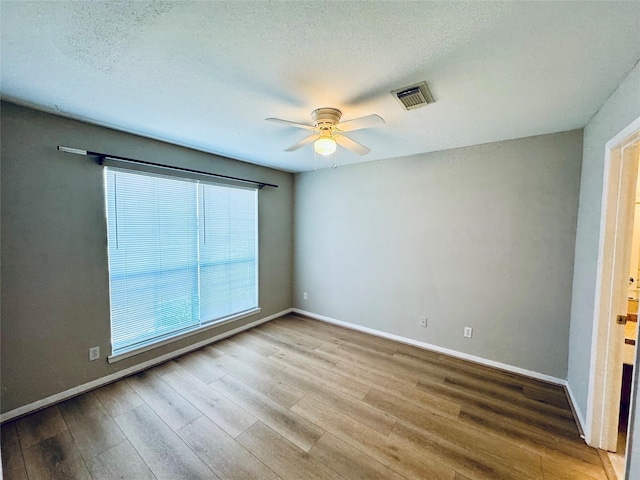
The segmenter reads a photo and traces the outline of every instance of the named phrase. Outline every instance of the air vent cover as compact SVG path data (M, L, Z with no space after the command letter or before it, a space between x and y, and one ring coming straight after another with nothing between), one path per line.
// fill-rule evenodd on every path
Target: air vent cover
M420 83L392 91L391 94L398 100L405 110L410 110L419 108L435 101L425 81Z

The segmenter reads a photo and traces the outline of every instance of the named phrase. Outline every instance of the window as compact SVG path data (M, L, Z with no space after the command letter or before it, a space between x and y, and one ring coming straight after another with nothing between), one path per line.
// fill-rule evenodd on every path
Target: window
M257 190L253 189L116 169L106 168L106 177L112 354L117 355L148 346L257 309Z

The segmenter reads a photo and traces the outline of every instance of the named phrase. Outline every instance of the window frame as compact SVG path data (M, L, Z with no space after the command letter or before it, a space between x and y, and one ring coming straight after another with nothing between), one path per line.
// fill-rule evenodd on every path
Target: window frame
M105 225L109 233L109 205L107 175L109 171L119 171L125 173L159 177L192 183L199 197L200 185L209 185L220 187L255 191L255 208L255 307L219 318L208 320L200 320L199 324L189 328L181 329L173 333L168 333L159 337L134 346L121 348L114 352L113 343L113 325L111 266L109 240L107 234L107 265L108 269L110 338L111 354L107 358L108 363L113 363L178 341L183 339L251 316L260 313L259 262L259 188L236 183L232 181L220 181L195 174L189 174L159 171L152 167L148 168L127 168L117 164L104 164L103 177L105 207ZM201 229L199 222L197 236L200 243ZM200 207L196 206L198 216L201 216Z

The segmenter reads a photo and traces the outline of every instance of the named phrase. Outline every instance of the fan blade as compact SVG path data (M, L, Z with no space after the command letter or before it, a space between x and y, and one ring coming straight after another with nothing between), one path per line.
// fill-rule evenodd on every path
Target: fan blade
M285 151L289 152L294 151L312 142L313 141L318 138L318 135L314 134L312 134L299 142L291 146L285 150Z
M339 131L345 132L352 131L360 129L367 128L386 123L379 115L374 114L346 121L347 122L339 123L336 126Z
M293 122L281 119L275 118L266 118L265 120L283 124L294 127L301 128L309 130L313 130L316 128L312 125L310 125Z
M359 143L345 136L341 135L337 135L333 137L335 138L336 143L349 150L359 155L364 155L370 152L370 149Z

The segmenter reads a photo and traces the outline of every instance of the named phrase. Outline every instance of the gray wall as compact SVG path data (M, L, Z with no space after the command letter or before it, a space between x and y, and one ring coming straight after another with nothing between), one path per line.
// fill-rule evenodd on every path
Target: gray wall
M231 160L67 119L2 102L1 256L2 298L1 309L1 343L2 413L115 372L291 307L292 275L292 238L293 179L291 174ZM256 179L281 185L278 189L266 188L259 192L260 301L261 313L235 323L214 329L110 365L104 358L110 351L109 303L105 213L102 169L86 157L56 152L58 144L229 175ZM88 347L100 345L102 359L88 362Z
M579 414L585 419L587 410L587 399L590 364L597 267L604 171L605 144L640 115L640 65L637 65L584 129L583 164L581 177L577 231L575 253L575 266L573 287L569 355L568 382L574 397Z
M311 312L560 378L566 378L573 265L582 146L582 131L573 131L395 159L303 173L295 175L295 200L294 307ZM473 340L462 338L463 326L474 327ZM419 328L419 317L428 316L429 328Z

